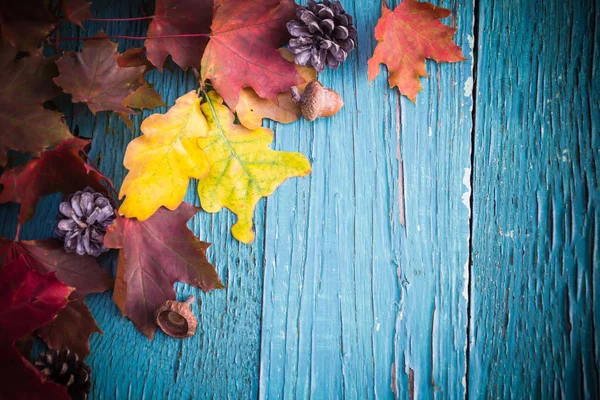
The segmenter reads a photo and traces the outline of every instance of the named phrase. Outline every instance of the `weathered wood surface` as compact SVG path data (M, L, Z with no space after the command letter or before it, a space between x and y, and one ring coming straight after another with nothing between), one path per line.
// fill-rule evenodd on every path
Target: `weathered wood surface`
M313 164L312 176L289 181L256 208L256 240L250 247L234 241L229 232L236 217L226 211L216 214L199 213L190 225L199 238L214 243L208 253L228 289L206 295L184 285L176 286L179 298L194 294L202 300L198 334L181 342L158 333L151 343L121 316L109 292L85 298L105 335L92 336L93 399L263 398L267 399L476 398L598 398L600 351L595 327L600 321L598 305L600 219L598 167L600 163L599 57L598 8L592 1L479 2L460 0L435 2L454 11L446 22L458 28L455 39L470 60L455 65L428 63L429 78L414 105L387 87L386 72L369 84L365 65L374 47L373 29L380 15L380 1L355 0L343 2L359 28L359 48L339 70L322 73L321 82L342 94L346 107L335 117L313 123L271 124L276 133L274 148L304 152ZM83 137L93 137L93 158L118 187L127 171L121 166L127 142L139 135L139 124L150 112L135 117L133 133L116 116L102 113L95 117L77 105L64 110ZM192 74L175 69L149 77L169 105L196 85ZM50 237L60 196L54 194L40 203L35 218L22 229L22 239ZM145 35L146 23L90 23L85 31L64 27L63 36L89 36L104 28L108 34ZM110 0L93 4L96 17L131 17L139 15L142 2ZM17 206L0 206L1 235L14 236ZM193 189L185 200L200 204ZM125 46L141 45L138 41L122 41Z

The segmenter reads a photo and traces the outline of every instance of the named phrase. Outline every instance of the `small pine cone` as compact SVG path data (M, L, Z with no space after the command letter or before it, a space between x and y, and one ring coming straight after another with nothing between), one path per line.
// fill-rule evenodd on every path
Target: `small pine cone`
M83 191L79 191L71 195L59 205L58 222L55 231L56 235L64 241L64 247L67 252L75 252L80 255L87 254L96 257L108 250L103 243L107 227L113 222L116 217L113 206L110 201L103 195L86 186Z
M355 48L357 43L357 30L352 24L352 17L346 13L340 2L325 0L321 3L309 0L307 7L298 7L296 13L298 19L287 22L287 29L292 37L289 42L289 49L295 56L295 64L314 67L318 72L323 72L326 66L336 70L341 62L345 61L349 52Z
M62 350L51 350L45 353L41 353L38 359L34 364L48 379L67 388L68 393L73 400L86 400L91 386L90 378L91 368L74 353L71 353L66 347Z

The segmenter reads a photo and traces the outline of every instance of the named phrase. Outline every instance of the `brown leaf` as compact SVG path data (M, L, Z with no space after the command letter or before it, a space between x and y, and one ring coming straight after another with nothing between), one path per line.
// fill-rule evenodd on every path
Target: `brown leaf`
M83 102L87 104L91 111L95 114L100 111L107 110L131 114L135 112L123 104L125 98L142 85L145 67L135 67L123 68L118 65L115 58L117 50L117 44L107 39L95 39L85 41L82 52L67 52L56 62L60 75L54 79L55 83L62 87L64 91L72 95L73 102ZM105 33L101 32L94 37L104 37Z
M133 108L142 110L143 109L147 109L151 110L158 107L162 106L166 106L162 98L158 92L154 89L153 85L146 82L141 86L137 90L126 97L124 101L124 105Z
M103 333L92 316L88 308L82 299L74 299L69 302L66 307L59 311L56 317L53 321L39 329L37 333L46 343L50 349L61 349L65 346L77 354L82 359L86 357L90 352L89 337L96 332L101 334Z
M20 51L32 53L38 52L41 41L45 39L55 27L55 19L48 9L45 0L4 0L0 2L0 20L2 36L1 40L7 41Z
M51 59L38 56L31 56L16 60L17 50L11 46L0 42L0 109L0 163L0 167L6 165L7 151L10 149L37 155L47 147L56 145L62 141L72 137L59 112L43 109L42 104L61 93L51 79L57 75L56 67Z
M105 246L120 249L113 299L124 315L129 317L140 331L152 340L157 326L154 318L154 314L159 305L165 301L175 299L174 282L179 281L191 284L205 291L223 287L213 265L208 262L205 253L210 244L198 240L186 226L187 222L199 209L187 203L182 203L176 210L172 211L162 207L150 218L142 222L137 220L120 217L110 226L105 237Z

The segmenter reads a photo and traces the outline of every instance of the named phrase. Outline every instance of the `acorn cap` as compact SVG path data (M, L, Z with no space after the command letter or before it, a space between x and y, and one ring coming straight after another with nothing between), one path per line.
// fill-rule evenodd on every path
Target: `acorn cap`
M307 121L312 121L320 117L328 117L337 113L344 104L339 94L332 90L324 87L322 85L319 81L313 81L308 84L300 98L298 98L298 91L296 88L292 88L293 100L300 104L302 114Z
M159 307L156 312L156 322L163 332L172 337L179 338L185 338L194 335L197 327L197 320L191 309L191 305L196 299L192 295L184 302L180 302L173 300L168 300Z

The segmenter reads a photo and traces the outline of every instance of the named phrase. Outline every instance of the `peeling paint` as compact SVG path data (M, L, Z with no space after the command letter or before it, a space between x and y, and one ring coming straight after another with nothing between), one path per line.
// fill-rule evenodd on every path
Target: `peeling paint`
M468 215L470 219L471 215L471 207L470 203L471 195L471 168L464 168L464 172L462 180L463 185L465 185L467 189L467 191L463 193L461 197L462 199L462 203L466 206L468 210Z
M471 97L473 89L474 82L472 77L468 77L465 82L464 85L464 96L467 97Z

